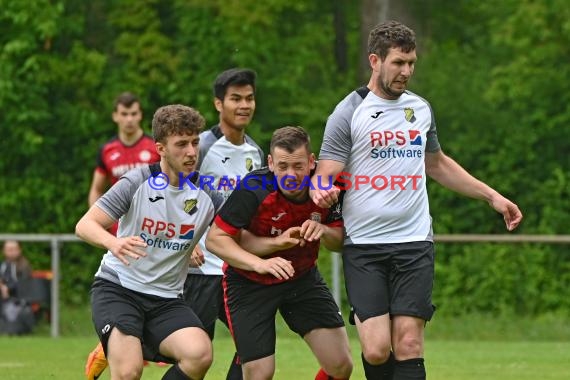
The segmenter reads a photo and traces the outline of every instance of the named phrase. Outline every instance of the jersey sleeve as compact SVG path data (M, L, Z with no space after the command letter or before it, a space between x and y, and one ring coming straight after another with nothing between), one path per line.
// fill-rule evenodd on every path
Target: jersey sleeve
M241 186L234 190L225 203L216 217L215 220L216 225L230 235L235 235L242 229L247 229L255 215L260 204L260 200L254 190L250 190L247 186Z
M109 172L103 160L103 146L101 146L98 152L96 160L96 164L95 171L96 171L106 176L110 173Z
M328 118L319 155L319 160L332 160L341 162L347 164L350 154L352 145L351 130L351 123L352 117L356 108L363 100L361 96L355 91L354 91L338 104L332 114Z
M429 152L434 153L440 151L441 149L437 134L435 119L432 110L432 120L431 125L427 133L426 146L426 151Z
M143 173L141 169L137 168L130 171L120 178L118 182L113 185L108 191L95 202L95 204L114 220L118 220L122 215L126 214L129 209L134 196L137 190L144 181Z

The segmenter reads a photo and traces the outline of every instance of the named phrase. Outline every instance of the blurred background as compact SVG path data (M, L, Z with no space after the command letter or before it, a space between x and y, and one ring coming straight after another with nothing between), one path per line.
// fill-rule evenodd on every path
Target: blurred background
M478 177L517 203L526 217L515 234L565 235L570 224L570 9L566 0L359 0L244 0L238 1L216 0L42 0L26 1L0 0L0 214L2 218L0 233L73 233L76 222L87 209L87 196L98 148L117 131L111 117L115 95L130 90L140 97L144 114L143 127L148 134L154 109L166 104L181 103L198 108L211 126L217 122L211 86L218 72L235 66L253 68L257 73L257 110L249 132L266 151L273 129L287 125L302 125L310 131L314 152L318 152L327 116L348 92L368 82L369 73L365 48L369 29L381 21L395 18L416 30L419 60L409 89L427 99L434 109L440 142L445 152ZM438 243L434 300L438 307L436 319L472 315L554 321L564 327L570 315L570 244L522 243ZM462 197L430 182L429 190L434 229L436 234L506 234L503 219L484 203ZM65 243L61 248L60 298L64 334L80 331L95 338L88 319L76 330L67 310L88 310L90 284L103 252L82 243ZM23 249L34 269L50 269L50 244L23 242ZM320 259L321 270L330 278L331 256L324 251ZM569 337L549 323L553 337Z

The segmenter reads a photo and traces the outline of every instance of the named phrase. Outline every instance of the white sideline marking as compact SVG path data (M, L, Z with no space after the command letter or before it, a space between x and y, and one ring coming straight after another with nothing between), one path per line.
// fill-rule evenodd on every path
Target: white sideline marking
M11 368L24 367L25 365L25 363L21 362L0 362L0 368Z

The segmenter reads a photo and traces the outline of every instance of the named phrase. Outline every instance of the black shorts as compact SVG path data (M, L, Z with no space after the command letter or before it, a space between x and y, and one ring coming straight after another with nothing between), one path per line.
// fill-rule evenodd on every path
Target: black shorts
M108 339L113 328L117 328L124 334L134 336L140 339L144 346L143 355L146 360L163 361L171 361L158 355L160 343L172 333L180 329L190 327L198 327L203 329L203 325L189 306L181 298L164 298L133 291L107 280L96 278L91 289L92 318L95 328L106 354Z
M219 319L227 326L227 321L224 307L222 283L222 275L204 275L189 273L185 281L183 295L184 293L184 299L202 322L206 331L212 340L214 337L216 320Z
M346 288L349 302L353 311L362 322L369 318L387 314L413 316L429 322L434 312L435 308L432 303L432 291L434 279L434 250L433 243L428 241L393 244L346 245L343 250L343 263Z
M230 327L237 349L238 354L242 363L266 357L274 354L276 341L275 318L278 309L291 330L303 337L307 333L317 328L337 328L345 325L338 307L327 286L316 267L296 279L279 284L269 285L254 282L238 274L230 266L224 276L224 288L226 300L226 310Z

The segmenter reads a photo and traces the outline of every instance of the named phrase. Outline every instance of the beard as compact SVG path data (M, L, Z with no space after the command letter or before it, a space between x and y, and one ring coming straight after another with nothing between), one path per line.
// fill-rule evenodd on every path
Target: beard
M378 88L386 95L391 99L395 99L399 98L405 91L406 89L405 85L401 90L395 90L391 88L387 82L383 80L379 76L377 83Z

